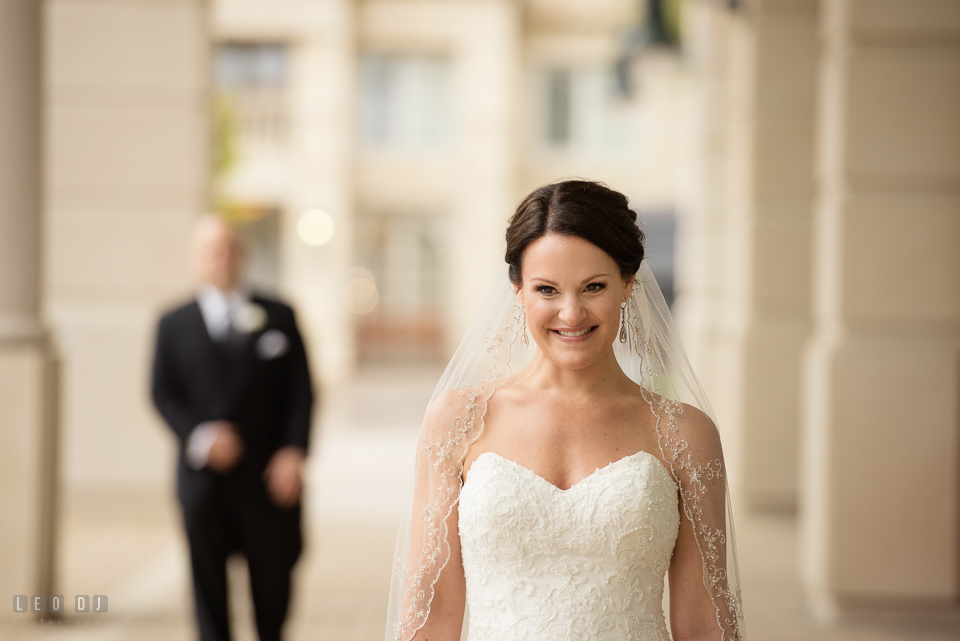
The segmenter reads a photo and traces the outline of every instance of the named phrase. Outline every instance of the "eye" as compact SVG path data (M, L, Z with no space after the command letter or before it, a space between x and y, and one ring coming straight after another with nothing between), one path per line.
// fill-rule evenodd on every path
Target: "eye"
M535 290L542 295L548 296L557 292L554 287L547 285L540 285L535 288Z
M599 282L595 282L587 285L585 289L589 292L597 293L603 291L607 287L606 283Z

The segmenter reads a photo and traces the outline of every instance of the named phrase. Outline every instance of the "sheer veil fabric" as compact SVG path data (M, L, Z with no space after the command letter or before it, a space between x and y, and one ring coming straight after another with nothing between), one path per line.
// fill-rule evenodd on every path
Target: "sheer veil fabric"
M438 384L426 412L417 449L413 495L401 522L394 564L386 631L386 641L411 641L429 620L436 582L451 557L450 537L459 537L455 516L462 483L462 465L468 449L483 431L487 403L506 380L527 365L536 348L534 341L520 340L524 329L520 305L504 267ZM649 267L643 261L625 310L627 341L614 340L615 355L623 371L637 384L657 419L660 452L680 490L681 508L693 529L702 557L704 586L712 599L721 640L742 640L744 635L732 515L719 436L710 408L684 352L665 301Z

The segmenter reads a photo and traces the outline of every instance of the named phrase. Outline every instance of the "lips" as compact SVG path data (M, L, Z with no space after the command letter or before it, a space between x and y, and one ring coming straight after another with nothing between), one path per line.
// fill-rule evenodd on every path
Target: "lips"
M586 326L588 327L556 329L550 329L549 331L553 333L561 340L565 342L579 342L588 339L597 328L599 326Z
M591 328L587 328L579 330L573 331L555 330L559 335L567 337L575 337L583 335L587 333L593 329Z

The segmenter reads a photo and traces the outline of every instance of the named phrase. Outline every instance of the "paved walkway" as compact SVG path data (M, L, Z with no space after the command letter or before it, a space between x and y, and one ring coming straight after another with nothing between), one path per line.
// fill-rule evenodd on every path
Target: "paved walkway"
M438 372L413 370L399 378L386 372L369 373L344 390L327 412L310 473L310 492L307 497L308 543L296 576L297 590L287 631L287 641L378 641L383 638L384 616L399 508L405 495L418 423ZM42 639L126 641L193 641L194 637L185 546L173 497L165 492L113 488L109 491L65 496L59 591L70 598L75 594L107 594L110 612L47 624L20 617L0 618L0 639ZM740 519L737 529L749 639L768 641L955 641L960 638L960 617L955 613L928 613L911 620L890 616L855 622L828 630L817 628L806 613L796 575L796 528L793 518L769 516ZM229 569L235 641L255 641L244 563L238 558Z

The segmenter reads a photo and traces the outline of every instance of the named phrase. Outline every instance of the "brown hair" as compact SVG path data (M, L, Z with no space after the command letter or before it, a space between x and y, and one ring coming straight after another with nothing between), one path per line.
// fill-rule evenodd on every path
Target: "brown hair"
M627 278L636 274L644 256L644 235L637 225L637 214L629 208L627 199L624 195L597 182L578 180L569 180L538 187L523 200L510 220L506 233L506 250L505 259L509 266L509 277L514 286L522 283L521 271L523 254L530 243L550 233L579 237L593 244L605 252L617 263L622 277Z

